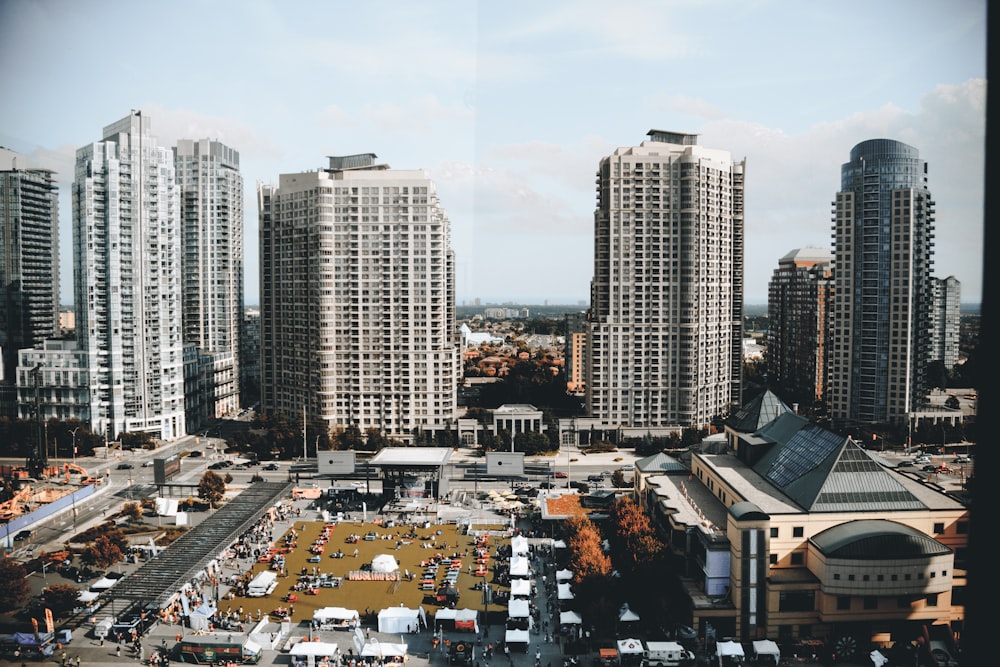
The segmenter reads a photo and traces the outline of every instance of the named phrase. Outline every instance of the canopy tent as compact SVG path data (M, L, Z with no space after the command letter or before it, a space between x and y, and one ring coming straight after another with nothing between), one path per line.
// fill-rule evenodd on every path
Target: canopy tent
M525 644L529 643L529 631L523 630L508 629L505 633L505 640L507 644Z
M870 652L869 656L873 663L874 667L884 667L889 661L879 650L874 650Z
M313 616L314 622L321 626L327 627L332 625L336 629L351 629L360 625L360 617L358 611L339 607L324 607L315 610Z
M379 658L386 657L406 657L408 645L404 643L397 643L383 642L375 639L366 643L361 651L361 657L375 657Z
M478 611L471 609L453 609L446 608L438 610L435 614L434 619L436 623L443 621L453 621L456 630L470 630L478 633L479 629L478 624Z
M565 625L572 624L582 624L582 617L577 612L570 610L560 612L560 623Z
M509 573L511 577L524 577L529 576L529 559L523 556L512 556L510 562Z
M564 540L558 539L560 540L555 540L552 545L553 547L558 549L561 548L567 548L567 544Z
M216 608L208 604L203 604L192 610L188 618L192 630L208 630L211 623L212 618L216 612Z
M575 596L570 589L570 584L566 583L561 583L557 585L558 592L557 597L560 600L571 600L575 598Z
M717 643L716 653L720 658L727 657L738 657L743 658L745 654L741 643L734 641L723 641Z
M518 597L522 596L527 597L531 597L531 582L527 579L513 579L510 583L510 592L511 596Z
M338 654L339 650L336 643L316 641L300 641L293 644L289 650L289 654L294 657L308 658L310 656L328 656L332 657Z
M528 600L515 599L511 599L508 604L508 617L513 618L523 618L530 617L530 604Z
M105 577L93 583L90 588L91 591L103 591L109 589L113 586L118 583L119 579L113 579Z
M780 661L780 650L778 646L774 641L765 639L766 640L753 640L752 645L756 660L762 664L769 664L778 665ZM767 662L760 662L765 656L769 659Z
M394 572L399 569L399 565L394 556L387 554L381 554L374 557L371 563L372 571L381 573Z
M519 535L511 538L511 553L515 556L523 556L529 554L529 545L526 537Z
M635 612L630 609L628 603L622 605L619 611L619 622L632 622L640 620L640 616Z
M389 633L405 633L418 631L421 624L426 628L427 626L425 613L422 607L415 609L410 609L403 607L388 607L378 612L378 631Z
M556 572L556 578L557 582L568 581L572 579L574 575L573 571L567 569L563 569Z
M77 601L81 603L87 603L92 602L98 598L101 592L95 591L82 591L78 594Z
M622 639L617 641L618 650L621 655L639 654L639 655L643 654L644 650L641 640L633 638L629 638L627 639Z

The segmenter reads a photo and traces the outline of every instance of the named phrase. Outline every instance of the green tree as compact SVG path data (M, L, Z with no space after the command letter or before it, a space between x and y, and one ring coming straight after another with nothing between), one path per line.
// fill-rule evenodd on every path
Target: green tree
M214 509L222 499L225 493L226 484L222 477L209 469L203 475L198 486L198 497L203 500L209 503Z
M30 599L32 594L28 580L26 568L12 559L5 556L0 556L0 609L9 610L18 608Z
M65 584L57 584L44 588L40 595L40 601L44 607L50 609L55 617L62 617L70 614L76 607L79 600L80 589L76 586Z

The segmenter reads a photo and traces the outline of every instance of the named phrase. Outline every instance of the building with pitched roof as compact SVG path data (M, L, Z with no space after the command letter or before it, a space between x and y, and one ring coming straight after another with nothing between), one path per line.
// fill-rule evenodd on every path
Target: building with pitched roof
M672 551L682 559L684 583L692 611L692 624L702 637L711 626L718 636L731 636L746 641L768 637L787 643L807 637L827 638L829 648L843 658L861 654L872 642L908 640L926 633L952 636L963 624L970 511L962 502L915 474L891 467L848 437L840 436L787 411L751 433L734 432L735 445L722 454L693 453L687 472L664 466L658 455L636 462L635 488L639 501L660 528Z

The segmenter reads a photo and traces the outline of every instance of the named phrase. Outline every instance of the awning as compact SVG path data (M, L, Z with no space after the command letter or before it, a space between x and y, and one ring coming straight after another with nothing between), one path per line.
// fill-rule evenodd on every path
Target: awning
M570 589L570 584L566 583L562 583L557 585L558 592L557 596L559 600L570 600L575 598L575 596Z
M567 569L563 569L556 572L556 581L568 581L572 579L574 575L573 571Z
M338 648L337 643L323 642L300 641L293 644L289 650L289 654L296 657L321 656L328 656L332 657L337 654Z
M531 597L531 582L527 579L513 579L510 583L510 594L516 597L518 596Z
M577 612L570 610L560 612L560 624L582 624L582 618Z
M619 652L623 655L642 654L644 650L641 640L633 638L629 638L627 639L622 639L617 641Z
M516 643L529 643L529 631L525 630L515 630L507 629L505 635L505 640L507 644Z

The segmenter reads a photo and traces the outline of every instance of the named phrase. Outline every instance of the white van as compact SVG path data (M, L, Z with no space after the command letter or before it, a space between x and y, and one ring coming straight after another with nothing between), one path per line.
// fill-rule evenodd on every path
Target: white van
M95 638L100 640L105 639L110 635L114 622L114 620L110 617L105 617L96 623L93 631Z
M646 643L646 648L643 656L646 665L650 667L677 667L694 663L695 657L691 652L686 650L680 643L671 641L661 642L650 641Z

